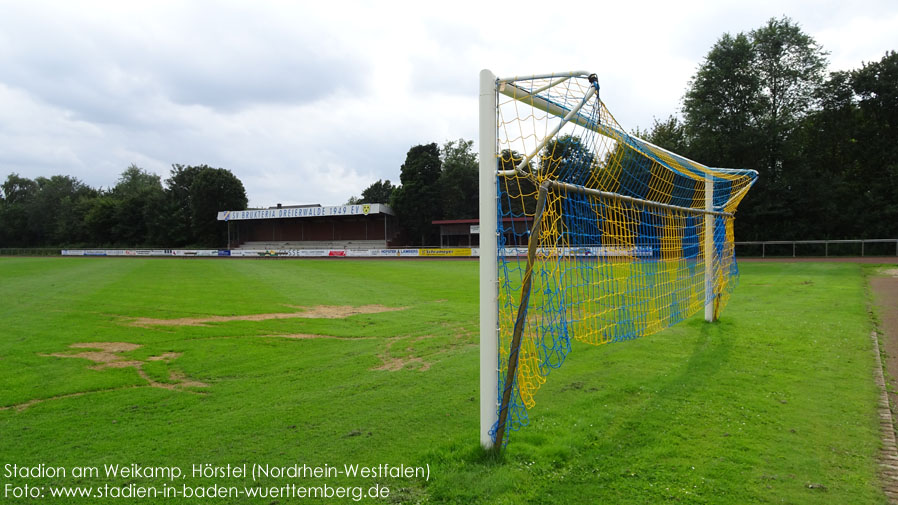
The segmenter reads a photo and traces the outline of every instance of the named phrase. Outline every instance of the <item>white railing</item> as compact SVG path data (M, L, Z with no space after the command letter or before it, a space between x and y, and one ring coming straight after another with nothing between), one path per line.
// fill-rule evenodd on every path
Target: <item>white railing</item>
M830 256L830 245L845 244L860 244L860 256L864 257L869 249L865 246L869 244L895 244L895 256L898 256L898 239L855 239L853 240L809 240L787 241L743 241L734 243L735 247L744 246L761 246L761 257L767 257L767 246L774 246L791 245L791 257L798 257L798 246L805 245L823 245L823 256L826 257ZM819 256L819 254L811 255L804 254L801 256ZM847 254L839 254L844 256Z

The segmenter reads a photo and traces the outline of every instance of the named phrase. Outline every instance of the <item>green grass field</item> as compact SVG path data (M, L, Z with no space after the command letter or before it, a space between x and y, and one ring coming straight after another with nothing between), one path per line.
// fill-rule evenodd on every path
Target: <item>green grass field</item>
M477 262L464 261L211 260L62 258L0 258L0 493L0 503L215 503L355 503L355 499L196 498L12 498L10 488L65 486L236 486L262 489L287 485L388 487L389 497L361 503L557 504L594 503L807 503L886 504L877 476L878 425L864 266L844 263L749 263L720 323L706 325L699 315L657 335L629 342L595 347L576 344L564 367L552 373L530 412L531 425L514 435L500 458L485 455L478 447ZM72 468L134 463L140 466L179 467L189 474L192 465L391 465L430 466L430 479L409 477L297 479L203 478L72 476ZM26 478L6 475L11 465L65 467L66 477ZM149 319L179 320L176 326ZM304 311L315 317L289 317Z

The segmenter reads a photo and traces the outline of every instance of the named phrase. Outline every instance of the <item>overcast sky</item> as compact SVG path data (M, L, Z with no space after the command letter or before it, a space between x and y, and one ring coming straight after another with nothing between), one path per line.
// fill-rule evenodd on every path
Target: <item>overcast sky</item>
M789 16L829 52L830 70L849 70L882 58L887 50L898 50L898 1L702 1L614 2L601 0L479 3L458 1L372 2L221 2L161 1L57 2L0 0L0 178L14 172L26 177L72 175L95 187L113 187L120 173L132 163L166 178L173 163L203 164L230 169L244 182L251 206L306 203L341 204L379 178L399 181L399 169L411 145L461 138L477 139L477 76L483 67L501 76L584 69L599 74L603 98L624 129L649 128L654 117L663 118L678 111L685 87L711 46L723 35L760 28L770 17Z

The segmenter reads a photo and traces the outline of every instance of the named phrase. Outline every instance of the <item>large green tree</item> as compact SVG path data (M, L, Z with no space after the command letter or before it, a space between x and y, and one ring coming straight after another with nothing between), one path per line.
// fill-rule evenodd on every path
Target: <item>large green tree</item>
M113 230L117 229L117 219L118 201L108 192L101 192L97 198L91 200L85 218L85 225L88 230L90 239L89 242L92 247L100 247L120 245L118 237L113 234Z
M645 132L637 130L635 133L637 137L643 138L656 145L675 153L686 156L690 151L690 146L684 123L676 115L670 115L665 120L654 119L652 128Z
M538 168L542 177L555 177L570 183L584 184L585 180L577 177L576 174L588 174L588 168L593 168L594 156L579 136L563 135L549 140L539 155Z
M788 235L781 235L774 238L820 239L859 238L858 232L865 215L858 206L859 198L855 197L861 190L857 140L859 115L848 72L835 72L818 89L816 98L819 108L806 116L791 137L796 153L789 169L784 178L788 185L795 188L790 198L789 211L780 214L789 218L794 226Z
M107 196L111 200L114 210L114 224L108 235L114 245L129 246L164 245L155 242L163 239L167 223L165 219L166 199L160 176L149 172L132 163L121 175L117 183Z
M756 57L753 45L748 36L740 33L736 35L724 34L711 49L689 84L683 100L684 129L688 139L688 152L683 154L712 165L751 168L757 168L757 128L760 111L760 78L756 70Z
M188 166L180 164L173 164L169 176L165 181L168 197L168 207L172 217L170 221L169 237L172 245L180 246L196 244L193 226L193 214L190 189L197 175L205 169L212 168L206 165Z
M823 83L827 61L825 52L812 37L804 33L799 26L790 19L785 17L780 19L770 19L766 25L750 32L755 54L756 68L760 86L760 126L764 134L767 176L774 184L782 174L784 158L789 155L787 143L790 135L797 126L799 121L808 114L819 86Z
M391 207L395 210L399 223L409 234L408 241L416 245L431 245L437 243L437 233L432 221L441 218L441 206L437 182L441 174L440 149L436 143L413 146L408 152L400 171L401 186L394 190L391 201Z
M243 184L233 173L226 169L205 167L195 176L190 188L190 205L192 213L193 234L198 244L210 247L224 247L227 242L227 229L223 224L217 221L217 212L224 210L242 210L246 208L248 202Z
M802 150L800 128L817 103L818 90L823 84L827 53L794 22L786 17L770 20L762 27L747 34L723 35L711 49L690 83L683 101L684 124L688 157L712 166L756 169L761 178L740 208L740 224L737 238L788 238L796 232L796 202L807 194L802 194Z
M892 238L898 236L898 53L889 50L880 61L865 64L851 75L852 88L858 98L859 116L856 143L859 170L857 179L859 187L857 197L860 201L859 213L864 216L867 223L865 236L872 238Z
M97 196L97 192L76 178L68 176L56 175L49 177L38 177L34 181L11 173L1 187L4 197L0 202L0 245L25 247L55 245L76 245L88 243L91 239L84 221L90 206L89 202Z
M86 215L90 207L90 202L99 193L76 178L69 176L55 175L48 178L38 177L35 181L39 187L29 207L29 226L38 244L77 245L88 243L90 239L85 222Z
M449 141L444 144L441 149L442 162L441 167L441 174L438 181L442 209L441 214L444 219L469 219L476 218L479 213L479 169L478 154L472 150L473 140L459 139L455 141Z
M241 181L230 171L220 168L214 168L204 164L194 166L178 164L173 164L169 177L166 181L168 198L167 203L171 216L168 234L170 243L178 246L195 245L218 247L227 242L227 228L217 221L217 212L224 210L242 210L246 208L247 200L245 189Z
M39 190L38 184L32 180L12 172L1 186L3 195L0 207L0 245L8 247L25 247L37 245L37 241L29 227L29 211Z

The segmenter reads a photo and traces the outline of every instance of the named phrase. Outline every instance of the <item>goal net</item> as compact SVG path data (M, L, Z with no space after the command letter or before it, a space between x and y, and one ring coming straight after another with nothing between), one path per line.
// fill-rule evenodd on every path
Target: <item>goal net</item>
M739 276L733 250L733 212L757 177L756 171L711 168L680 156L624 132L600 99L598 78L583 72L496 79L488 70L481 73L480 115L481 175L481 441L485 447L507 444L508 434L527 424L527 410L535 405L535 395L552 370L561 366L574 340L598 345L653 334L704 309L706 320L714 320L726 304Z

